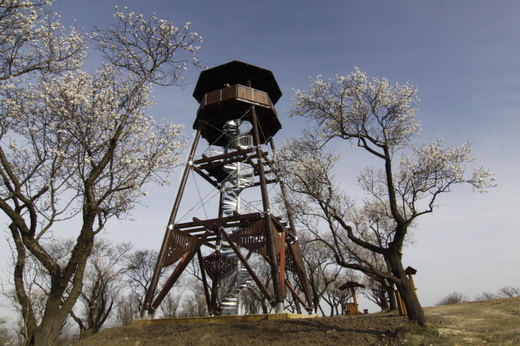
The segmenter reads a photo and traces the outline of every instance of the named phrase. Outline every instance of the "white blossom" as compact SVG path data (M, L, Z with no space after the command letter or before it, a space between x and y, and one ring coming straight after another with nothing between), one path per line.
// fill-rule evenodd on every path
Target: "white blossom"
M347 140L364 149L373 156L381 160L381 164L363 168L356 181L367 194L367 199L363 203L363 217L376 206L379 211L394 222L393 229L399 230L398 243L403 244L409 226L421 215L432 212L438 205L439 197L459 184L470 184L476 191L483 192L496 185L494 175L486 168L473 168L472 172L468 172L467 167L474 159L469 141L453 148L444 146L442 139L438 138L419 145L414 144L422 127L416 119L417 88L408 83L391 85L387 79L371 78L357 69L347 77L337 76L335 81L325 80L319 75L313 82L309 91L295 90L294 103L290 116L301 116L309 119L310 128L305 130L302 138L297 138L283 145L281 156L280 173L291 194L291 206L304 215L318 216L334 225L334 217L354 223L352 229L356 229L363 220L357 220L352 212L359 208L348 197L348 191L342 191L341 187L335 180L337 174L333 169L339 157L326 150L334 138ZM368 240L366 235L357 234L358 239ZM329 225L335 235L339 230ZM342 180L350 178L342 175Z
M320 75L312 83L310 91L295 90L294 99L296 103L290 112L290 116L303 116L315 121L324 137L338 137L346 139L359 139L359 146L375 148L385 146L394 151L399 149L408 144L413 136L417 135L422 128L415 118L417 100L416 95L418 89L408 83L391 86L386 79L371 78L356 68L354 73L346 77L337 76L336 81L324 80Z

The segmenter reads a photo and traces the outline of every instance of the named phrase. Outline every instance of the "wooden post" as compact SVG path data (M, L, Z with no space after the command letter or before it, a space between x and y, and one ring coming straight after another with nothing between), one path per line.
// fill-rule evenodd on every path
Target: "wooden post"
M412 287L416 296L418 297L417 289L414 282L413 275L417 274L417 270L409 266L405 269L405 273L407 274L410 284Z
M403 316L407 315L407 311L403 301L401 297L400 293L396 288L395 293L396 299L399 313L402 317Z
M399 314L405 316L403 315L407 315L407 311L406 307L398 290L395 290L396 297L398 308ZM417 270L409 266L405 269L405 273L408 277L410 284L412 287L417 297L417 289L415 286L414 281L412 276L416 274Z

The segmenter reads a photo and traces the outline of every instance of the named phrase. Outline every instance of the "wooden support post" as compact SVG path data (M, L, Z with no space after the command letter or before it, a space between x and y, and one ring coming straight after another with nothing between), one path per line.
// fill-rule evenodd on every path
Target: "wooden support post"
M286 236L285 232L282 232L280 237L280 241L279 268L279 279L281 286L281 293L282 297L284 296L284 292L285 272L285 242Z
M163 262L162 260L165 254L168 250L169 240L170 236L180 204L185 188L186 184L192 165L192 163L201 134L200 128L198 129L196 134L186 162L181 180L172 210L168 222L156 265L152 279L146 293L141 313L141 317L145 318L149 318L150 309L151 309L151 304L159 281L161 270L163 266Z
M351 287L351 293L353 300L354 303L357 308L358 305L357 298L355 292L355 288L353 287Z
M259 125L255 106L251 106L251 121L253 129L253 138L256 149L258 164L258 171L259 175L263 209L264 215L264 234L266 242L267 254L270 262L273 287L275 298L275 313L283 313L283 298L280 279L279 281L279 270L276 255L276 251L273 236L274 229L272 225L271 218L266 179L264 169L264 154L260 146L260 142Z
M288 243L288 249L295 262L297 274L299 279L301 288L307 300L307 304L303 304L309 313L313 310L313 300L308 277L302 261L300 247L296 236L294 218L290 210L287 210L287 216L289 223L291 240ZM287 206L288 200L284 179L279 179L280 188L283 201ZM275 170L279 164L274 140L271 138L269 142L273 153L273 159L275 163Z

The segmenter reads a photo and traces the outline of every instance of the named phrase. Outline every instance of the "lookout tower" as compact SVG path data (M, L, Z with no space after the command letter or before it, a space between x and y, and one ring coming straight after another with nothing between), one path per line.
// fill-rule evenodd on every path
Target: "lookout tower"
M312 310L312 298L294 225L288 215L275 215L268 196L268 187L277 183L283 193L283 184L275 175L277 165L273 137L282 127L274 106L282 95L279 87L271 71L238 61L234 61L201 72L193 94L199 105L193 128L196 133L181 179L180 184L168 222L153 278L147 292L142 313L143 317L151 316L190 262L197 258L209 314L215 316L227 314L240 314L241 291L250 285L255 285L276 312L283 312L283 300L289 295L308 311ZM219 202L215 217L210 219L195 214L190 222L177 222L177 215L191 171L206 180L208 188L218 190ZM270 275L268 279L257 274L252 263L253 258L265 259L270 269ZM159 288L160 272L166 266L174 266L173 272ZM242 195L246 193L255 195L261 200L256 206L246 203ZM210 149L199 155L197 148L201 137L207 141Z

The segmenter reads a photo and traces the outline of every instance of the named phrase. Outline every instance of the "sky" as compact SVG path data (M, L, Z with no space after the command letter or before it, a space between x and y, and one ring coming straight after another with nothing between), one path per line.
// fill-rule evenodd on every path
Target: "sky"
M520 186L518 179L520 168L520 35L520 2L515 0L488 1L476 0L388 0L340 1L280 0L254 1L250 0L190 1L155 0L57 0L54 5L64 25L76 24L88 31L94 27L105 28L111 24L115 6L148 16L154 13L179 25L190 22L192 30L201 35L204 41L196 55L204 66L212 67L234 60L239 60L271 70L284 94L276 106L283 128L276 136L277 145L298 134L303 125L302 119L288 117L295 89L308 90L311 79L319 75L326 79L349 75L357 67L369 75L387 78L392 83L410 83L418 87L420 100L417 118L423 126L421 142L437 137L444 138L446 145L458 145L470 140L476 159L471 165L488 167L496 175L498 186L485 194L475 193L468 187L458 186L441 198L439 208L432 214L421 218L413 232L415 244L404 249L403 264L417 269L415 281L422 306L432 306L445 295L455 291L463 293L471 299L483 292L495 293L503 286L519 287L520 239ZM134 221L116 221L106 232L108 238L133 242L137 247L159 249L175 194L180 169L177 169L170 187L149 187L149 194L133 214ZM198 105L191 95L201 69L189 67L186 76L188 84L184 90L173 88L155 90L156 105L152 112L157 119L168 118L186 125L185 135L193 135L192 125ZM342 155L340 179L345 190L356 190L356 176L370 161L347 143L340 143L336 150ZM1 248L6 249L6 241L2 239Z

